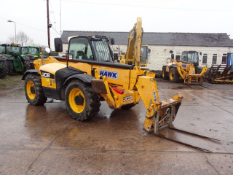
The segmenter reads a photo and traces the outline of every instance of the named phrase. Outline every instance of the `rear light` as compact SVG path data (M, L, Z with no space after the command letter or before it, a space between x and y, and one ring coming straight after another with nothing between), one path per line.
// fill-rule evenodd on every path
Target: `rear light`
M7 55L7 57L10 57L10 55Z
M110 86L113 90L119 94L123 94L125 92L123 90Z
M3 57L1 54L0 57Z

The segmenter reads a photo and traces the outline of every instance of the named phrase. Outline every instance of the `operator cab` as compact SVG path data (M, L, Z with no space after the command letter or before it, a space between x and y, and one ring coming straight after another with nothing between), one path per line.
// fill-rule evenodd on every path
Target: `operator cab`
M15 56L19 56L20 54L20 46L15 44L11 44L13 45L7 45L6 48L6 54L12 55Z
M179 61L186 63L192 63L195 65L193 66L198 66L199 64L199 59L198 52L194 51L184 51L183 53L182 51L181 60Z
M142 45L141 48L141 57L140 61L141 67L143 67L148 63L149 59L149 54L151 50L148 48L148 45Z
M74 60L87 60L105 62L112 62L113 60L113 53L109 46L109 44L110 40L106 37L104 36L77 36L79 37L74 37L69 40L69 46L68 51L69 55L69 59ZM111 40L111 44L112 43L115 41Z

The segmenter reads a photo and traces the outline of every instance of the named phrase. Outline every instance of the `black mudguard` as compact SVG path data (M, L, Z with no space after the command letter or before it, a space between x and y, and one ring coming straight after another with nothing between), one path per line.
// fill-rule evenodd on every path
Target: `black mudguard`
M31 69L27 70L24 74L22 78L22 80L26 80L25 79L28 74L36 74L37 75L39 71L35 69Z
M92 79L94 79L96 78L92 76L87 74L76 74L74 75L73 75L67 78L64 83L63 85L65 85L68 81L72 79L76 79L80 80L85 83L90 84Z

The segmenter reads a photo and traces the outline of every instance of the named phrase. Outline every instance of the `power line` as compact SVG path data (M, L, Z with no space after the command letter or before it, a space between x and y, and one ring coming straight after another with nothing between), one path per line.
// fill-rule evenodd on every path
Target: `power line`
M27 25L14 21L16 24L20 24L20 25L28 27L34 29L38 30L42 32L47 32L47 31L37 28ZM8 20L8 19L1 17L0 18L4 20Z
M191 11L206 11L211 12L209 11L218 12L233 12L233 11L228 11L218 10L202 9L196 9L180 8L176 8L164 7L148 6L131 5L123 4L116 4L106 3L90 2L83 1L71 0L63 0L61 1L68 2L82 3L93 4L101 5L116 6L132 7L141 8L152 8L167 10L176 10Z

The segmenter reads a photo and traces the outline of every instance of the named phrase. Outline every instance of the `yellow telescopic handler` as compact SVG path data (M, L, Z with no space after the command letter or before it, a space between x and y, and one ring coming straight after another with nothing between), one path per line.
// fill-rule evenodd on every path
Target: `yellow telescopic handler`
M115 109L129 109L138 104L141 98L147 110L145 115L144 130L148 132L152 131L159 136L159 128L166 125L171 127L182 101L182 95L176 95L163 101L160 100L158 91L156 81L153 77L144 75L145 71L140 69L140 60L142 35L141 18L138 18L135 34L135 43L130 45L134 60L132 65L119 64L113 62L113 54L108 43L114 44L114 40L103 36L79 36L71 37L69 41L68 52L66 58L60 57L54 57L50 56L45 59L38 59L34 61L34 69L29 70L24 74L22 79L25 80L25 92L26 98L31 105L42 105L46 102L47 98L51 98L65 101L66 107L72 117L80 121L86 120L96 116L100 109L100 101L106 101L110 108ZM63 52L62 43L61 38L55 38L55 48L56 52Z

